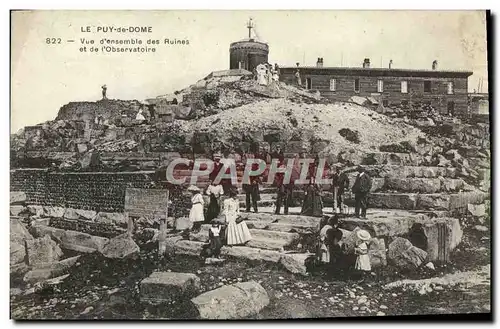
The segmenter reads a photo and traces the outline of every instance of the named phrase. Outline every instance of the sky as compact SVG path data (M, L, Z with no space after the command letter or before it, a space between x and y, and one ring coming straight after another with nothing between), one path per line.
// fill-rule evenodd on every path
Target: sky
M23 127L54 119L60 107L71 101L95 101L101 98L101 85L106 84L109 98L142 100L170 93L188 86L212 72L229 68L229 43L248 37L246 22L252 17L260 40L269 43L269 62L289 67L299 61L303 65L314 65L318 57L324 58L324 66L360 66L364 58L371 58L371 67L387 67L389 60L393 60L393 68L430 69L433 61L437 59L441 70L469 70L475 72L469 79L469 91L477 90L479 81L483 78L483 93L488 87L485 11L243 11L47 11L13 12L11 28L11 133ZM124 39L159 40L161 44L156 46L156 51L138 54L89 52L91 46L101 47L100 41L104 39ZM96 32L97 26L106 27L150 26L153 33L112 33ZM188 45L164 45L165 38L190 41ZM54 38L57 44L46 44L46 38ZM94 45L82 44L82 39L95 41ZM82 46L87 46L87 52L79 52ZM89 25L92 32L81 32Z

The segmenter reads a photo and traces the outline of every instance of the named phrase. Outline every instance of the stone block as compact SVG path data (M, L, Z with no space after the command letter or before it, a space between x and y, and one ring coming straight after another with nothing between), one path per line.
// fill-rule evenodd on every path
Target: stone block
M27 197L25 193L26 192L18 191L11 191L10 194L10 203L11 205L16 204L23 204L27 201Z
M55 241L52 240L49 235L45 235L44 237L35 239L26 240L26 248L28 263L28 265L33 266L54 262L59 260L59 258L63 255L62 251Z
M181 231L192 228L193 224L189 219L190 218L183 217L179 217L181 218L176 218L175 223L175 230L180 231Z
M204 243L202 242L193 241L185 240L180 240L175 243L174 250L176 254L185 254L189 255L198 256L200 255L203 249Z
M479 205L473 204L468 204L467 207L468 214L473 216L476 217L482 217L486 215L486 208L485 204L477 204Z
M48 217L57 218L61 218L64 216L65 210L63 207L51 206L45 206L44 209L44 216Z
M96 218L97 214L95 211L91 210L76 209L70 208L66 208L63 217L67 219L75 220L82 219L80 220L85 220L94 221Z
M263 261L277 263L281 257L281 253L277 251L271 250L265 250L243 246L232 246L234 247L223 246L221 250L221 255L233 257L246 260L257 261Z
M391 177L385 179L384 189L401 192L416 193L435 193L440 191L441 187L441 180L437 178L401 178Z
M437 210L450 210L450 195L442 194L419 194L417 202L417 209L430 210L430 209Z
M417 199L418 195L414 193L372 193L369 197L369 208L379 208L400 209L404 209L411 210L416 208L417 204Z
M11 205L10 208L10 215L14 216L18 216L23 213L27 211L29 209L23 205Z
M70 258L69 258L56 262L49 263L37 266L33 269L25 274L23 280L28 283L32 283L44 281L53 278L57 277L69 271L70 268L75 265L80 256L75 256Z
M128 220L126 215L123 213L121 213L99 212L96 216L95 221L99 223L110 224L121 226L127 225Z
M153 272L149 277L141 281L140 286L140 297L141 301L154 302L160 302L177 301L191 298L196 295L200 288L200 278L194 274L190 273L162 272Z
M126 233L110 239L106 245L102 248L101 253L107 258L118 259L131 258L135 257L139 255L140 250L139 246L135 243L128 233Z
M44 215L44 207L40 205L28 205L28 209L31 215L37 216L40 217Z
M427 241L427 246L426 250L428 259L430 261L450 262L450 254L458 245L461 241L463 234L460 224L459 219L455 218L434 218L432 219L427 219L416 222L420 224Z
M314 255L310 253L286 253L288 254L283 254L280 260L280 264L282 264L286 269L292 273L295 273L305 275L307 271L306 264L306 259Z
M59 241L62 248L86 253L90 253L101 250L108 241L108 238L100 237L80 232L60 229L39 224L37 224L32 226L35 235L41 237L39 236L49 235L54 240Z
M198 312L199 319L225 320L230 319L240 319L257 314L270 303L269 297L265 289L258 283L254 281L249 281L222 287L202 294L190 300Z
M340 226L345 229L349 230L353 230L357 227L367 230L372 236L377 237L391 237L405 234L409 232L411 226L416 219L413 217L393 217L389 218L375 218L371 219L369 218L365 220L356 218L344 218L340 220Z

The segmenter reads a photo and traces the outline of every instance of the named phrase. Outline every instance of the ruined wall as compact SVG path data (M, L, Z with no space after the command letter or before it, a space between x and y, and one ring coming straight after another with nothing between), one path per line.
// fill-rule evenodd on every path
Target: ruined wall
M11 171L11 191L22 191L26 193L28 204L48 206L57 206L69 208L111 212L122 212L124 207L125 189L129 187L145 188L150 187L153 180L151 172L117 173L62 173L50 172L47 170L33 170L20 169Z

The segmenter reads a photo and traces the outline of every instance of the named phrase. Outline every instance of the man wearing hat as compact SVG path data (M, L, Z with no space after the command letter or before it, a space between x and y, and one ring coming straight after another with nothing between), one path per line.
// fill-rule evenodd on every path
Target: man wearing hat
M372 182L371 179L362 166L358 166L358 174L354 183L352 190L355 196L355 216L359 218L360 216L360 210L361 212L361 217L366 220L366 212L367 208L368 196L372 186Z

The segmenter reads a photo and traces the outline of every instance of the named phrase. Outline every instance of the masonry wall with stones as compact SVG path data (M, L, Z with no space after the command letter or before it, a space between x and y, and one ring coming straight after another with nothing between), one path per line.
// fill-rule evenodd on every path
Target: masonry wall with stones
M47 170L33 169L19 169L11 171L11 191L22 191L26 193L27 199L27 204L47 206L54 206L79 209L110 212L122 212L124 209L125 191L127 187L144 188L153 187L154 173L150 172L116 173L108 172L104 173L98 172L65 173L51 172Z

